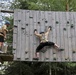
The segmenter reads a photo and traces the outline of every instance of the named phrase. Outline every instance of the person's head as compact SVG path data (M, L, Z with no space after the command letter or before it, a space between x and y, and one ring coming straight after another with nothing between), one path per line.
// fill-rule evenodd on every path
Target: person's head
M52 26L49 26L50 30L52 30Z
M40 34L44 34L46 32L42 31L44 32L40 32Z
M10 26L10 22L8 21L6 21L5 24L7 27Z

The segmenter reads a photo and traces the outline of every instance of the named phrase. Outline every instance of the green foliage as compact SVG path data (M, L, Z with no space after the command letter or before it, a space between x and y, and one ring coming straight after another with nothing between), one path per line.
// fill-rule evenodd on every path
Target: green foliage
M26 64L23 62L15 62L11 64L10 67L7 68L5 72L5 75L11 75L9 74L14 75L33 75L31 67Z
M29 4L28 4L26 0L15 0L12 4L10 8L11 9L19 9L17 8L24 9L28 9Z
M49 68L48 70L49 66L48 63L42 63L38 62L40 63L32 62L15 62L11 64L5 71L5 75L11 75L9 74L14 75L48 75L49 74L49 70L48 72Z
M76 73L75 68L76 70L76 63L67 63L63 62L65 63L52 63L51 65L51 69L52 75L75 75Z
M66 11L66 6L68 2L69 6L69 11L76 11L76 0L15 0L14 3L13 2L11 8L16 9L18 8L23 9L37 10L46 10L59 11Z
M7 37L8 38L4 41L8 43L8 51L7 52L12 54L12 49L13 37L13 17L11 16L9 17L5 17L5 20L8 20L10 22L10 26L8 28Z
M10 65L5 71L5 75L11 75L9 74L14 75L50 75L50 71L51 71L51 75L75 75L76 73L76 63L55 63L57 62L49 63L44 63L40 62L42 63L38 62L23 62L19 61L21 62L14 62L11 64Z
M13 39L13 29L12 31L13 27L13 20L12 15L10 18L6 17L5 19L9 21L11 25L8 27L8 31L7 35L8 35L6 40L8 43L12 43Z

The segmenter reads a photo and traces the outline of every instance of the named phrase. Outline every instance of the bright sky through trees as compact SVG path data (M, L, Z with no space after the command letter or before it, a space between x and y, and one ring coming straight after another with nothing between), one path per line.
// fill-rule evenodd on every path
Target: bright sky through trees
M7 10L8 10L11 4L9 4L15 0L0 0L0 11L2 9ZM0 12L0 26L4 24L4 19L5 21L4 17L7 16L8 16L9 18L10 14L6 13L7 14L3 13Z

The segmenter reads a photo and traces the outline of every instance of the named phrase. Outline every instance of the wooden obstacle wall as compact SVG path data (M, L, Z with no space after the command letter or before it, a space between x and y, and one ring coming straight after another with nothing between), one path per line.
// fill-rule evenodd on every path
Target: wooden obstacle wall
M19 61L34 61L33 58L35 56L35 52L36 48L39 44L39 40L33 33L35 28L36 30L37 28L38 32L45 30L47 30L48 26L52 26L52 30L49 35L49 41L52 41L59 45L60 47L66 49L63 51L58 51L52 48L49 48L47 47L42 50L45 50L46 48L46 52L40 52L40 56L39 61L44 62L76 62L76 12L61 12L57 11L59 12L51 11L42 11L26 10L22 10L18 9L14 11L14 23L13 40L13 48L14 60Z

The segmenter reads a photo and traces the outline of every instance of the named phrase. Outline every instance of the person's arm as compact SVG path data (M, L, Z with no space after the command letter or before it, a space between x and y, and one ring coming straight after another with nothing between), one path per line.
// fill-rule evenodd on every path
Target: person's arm
M5 24L3 27L4 38L6 39L6 33L8 32L7 27Z
M6 31L4 29L4 39L6 39Z
M51 25L50 27L49 25L47 32L45 33L47 36L52 29Z
M39 37L41 37L41 36L37 31L37 29L35 29L34 32L35 35Z
M10 32L14 30L15 29L13 28L8 31Z

